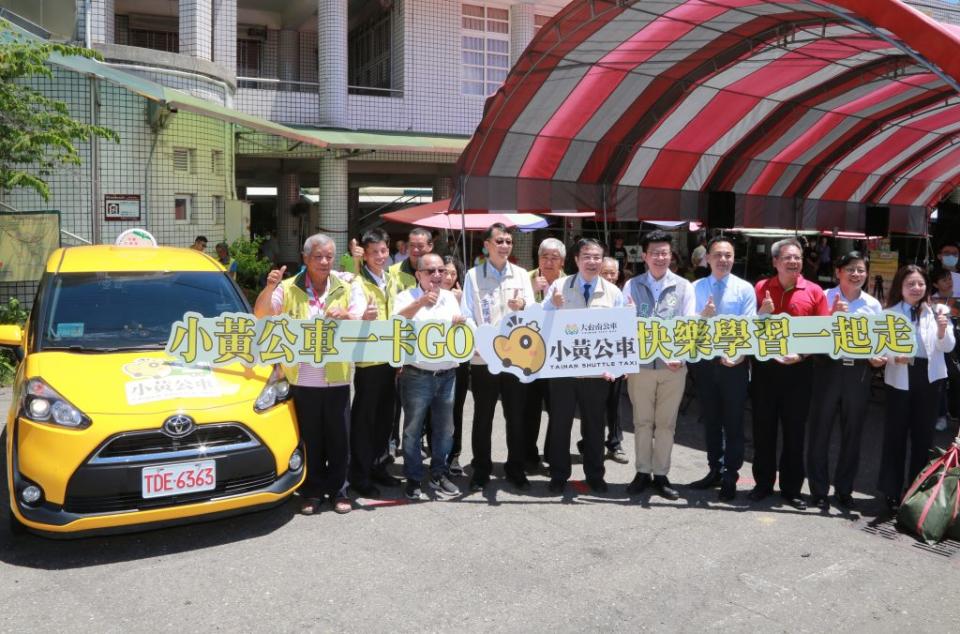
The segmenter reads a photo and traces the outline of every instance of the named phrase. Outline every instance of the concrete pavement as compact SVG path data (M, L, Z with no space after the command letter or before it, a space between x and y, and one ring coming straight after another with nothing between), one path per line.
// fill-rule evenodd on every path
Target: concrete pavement
M278 509L231 519L135 535L57 542L31 536L13 537L0 526L0 631L367 631L702 631L942 631L960 616L954 592L960 585L960 557L948 543L939 555L877 521L872 515L872 466L877 460L882 411L874 405L864 438L864 468L858 492L864 513L797 511L776 501L750 505L742 494L751 484L741 481L741 496L731 504L717 503L714 492L699 492L680 487L682 498L674 503L653 496L630 500L624 490L634 467L607 462L611 494L596 497L581 487L562 498L547 496L545 476L536 477L531 492L522 495L497 478L487 492L447 502L361 501L354 513L341 517L328 510L310 518L298 515L293 501ZM706 466L695 400L680 420L671 480L682 485L703 475ZM505 459L502 418L495 426L495 460ZM632 433L626 433L627 451L632 458ZM469 460L469 423L464 457Z

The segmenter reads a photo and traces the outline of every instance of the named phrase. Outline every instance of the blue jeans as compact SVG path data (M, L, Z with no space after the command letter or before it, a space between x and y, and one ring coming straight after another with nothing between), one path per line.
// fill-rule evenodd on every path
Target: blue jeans
M453 412L454 390L456 373L455 368L437 375L406 365L400 375L399 385L404 414L403 440L404 474L407 479L420 482L425 475L420 451L425 415L430 410L432 431L431 444L431 472L434 477L447 473L447 458L451 450L453 441Z

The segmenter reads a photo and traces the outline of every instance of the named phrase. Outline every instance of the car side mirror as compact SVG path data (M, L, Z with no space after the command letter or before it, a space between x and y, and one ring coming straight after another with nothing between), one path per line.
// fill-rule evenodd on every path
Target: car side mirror
M0 346L8 347L12 348L18 360L22 360L23 356L23 330L20 325L4 324L0 326Z

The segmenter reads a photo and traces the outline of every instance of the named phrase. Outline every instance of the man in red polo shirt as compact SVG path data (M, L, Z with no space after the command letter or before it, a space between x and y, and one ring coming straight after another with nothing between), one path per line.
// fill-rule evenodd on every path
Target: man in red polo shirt
M804 478L804 454L805 426L811 394L812 366L810 360L794 353L771 360L755 363L753 377L753 431L754 451L753 472L756 485L749 495L751 500L758 501L772 494L778 471L777 454L778 431L782 428L783 438L779 461L780 493L787 504L799 510L807 509L801 491ZM759 316L766 314L786 314L794 316L829 316L830 312L823 289L802 277L803 251L799 242L791 238L776 242L771 250L776 275L757 283L755 287Z

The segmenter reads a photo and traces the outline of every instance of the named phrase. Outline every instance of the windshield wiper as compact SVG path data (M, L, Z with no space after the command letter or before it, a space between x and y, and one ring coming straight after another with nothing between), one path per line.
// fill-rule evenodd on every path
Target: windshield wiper
M150 350L161 350L165 348L166 344L142 344L144 345L132 346L93 348L85 347L77 345L65 346L44 346L41 351L66 351L78 353L89 353L94 354L109 353L125 351Z

